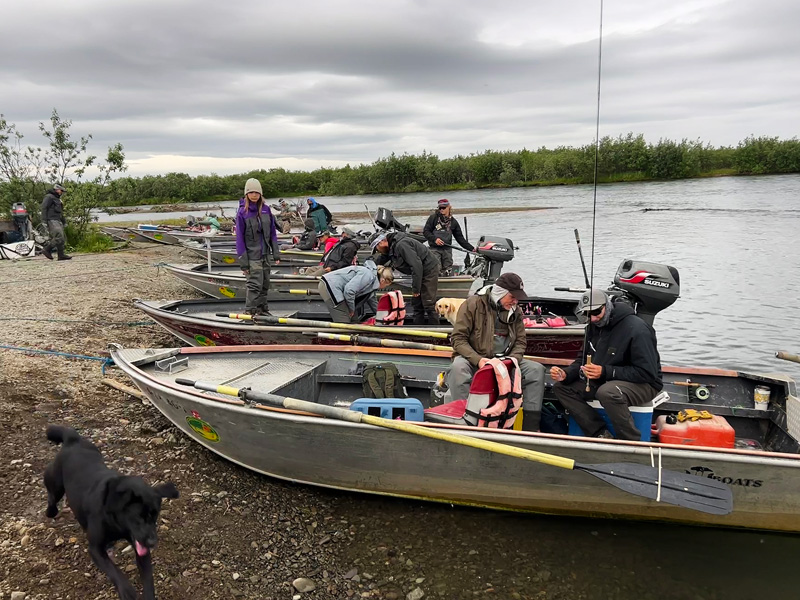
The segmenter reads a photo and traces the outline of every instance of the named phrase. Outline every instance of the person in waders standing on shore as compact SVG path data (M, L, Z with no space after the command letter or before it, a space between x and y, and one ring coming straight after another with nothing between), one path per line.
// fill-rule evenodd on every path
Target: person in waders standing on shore
M453 272L453 265L452 244L454 238L462 248L474 252L474 247L465 239L458 221L452 217L452 207L447 199L439 199L437 210L429 217L423 229L423 234L427 241L432 252L438 257L441 267L441 276L451 276Z
M42 223L46 224L50 237L49 241L42 247L42 254L48 259L52 260L52 251L57 250L58 260L69 260L73 258L65 253L65 247L66 239L64 229L66 222L63 213L63 204L61 197L66 190L62 185L56 184L53 188L47 191L43 199L41 207L41 213Z
M249 178L245 184L244 195L240 202L236 217L236 249L240 266L246 278L246 312L252 315L270 315L267 296L270 285L270 254L273 258L276 265L280 263L280 250L278 245L275 219L269 207L263 201L261 184L256 178Z

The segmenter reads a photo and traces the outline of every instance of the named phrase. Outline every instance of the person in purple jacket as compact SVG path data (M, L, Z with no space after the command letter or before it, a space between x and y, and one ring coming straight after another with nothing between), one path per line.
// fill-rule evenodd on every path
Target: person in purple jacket
M274 260L275 264L279 264L280 251L278 246L275 219L268 205L264 204L261 184L256 178L249 178L245 184L244 195L240 202L235 221L236 233L236 249L240 266L247 279L246 288L246 312L252 315L270 315L267 296L270 284L270 253Z

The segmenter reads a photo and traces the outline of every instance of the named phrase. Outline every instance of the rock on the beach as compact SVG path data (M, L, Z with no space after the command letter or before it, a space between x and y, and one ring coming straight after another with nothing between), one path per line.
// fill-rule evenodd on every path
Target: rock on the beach
M302 577L295 579L292 583L293 587L300 593L305 593L313 591L316 587L315 583L311 580L307 578Z
M15 591L11 593L10 600L24 600L26 596L26 592L17 591Z
M421 588L417 587L406 595L406 600L420 600L425 596L424 592Z

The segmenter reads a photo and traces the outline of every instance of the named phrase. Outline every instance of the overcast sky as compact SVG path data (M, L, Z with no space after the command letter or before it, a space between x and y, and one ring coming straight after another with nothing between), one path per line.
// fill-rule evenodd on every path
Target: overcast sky
M25 135L25 143L40 144L37 122L47 121L53 108L73 122L72 135L93 134L92 153L103 155L110 144L123 143L132 176L171 172L228 174L273 167L308 170L371 162L390 154L432 152L442 158L474 152L588 144L595 138L600 0L283 0L279 2L263 0L116 0L6 0L0 21L0 112ZM606 0L604 4L600 136L642 132L647 140L697 138L716 146L734 144L751 134L790 138L800 134L800 2L789 0Z

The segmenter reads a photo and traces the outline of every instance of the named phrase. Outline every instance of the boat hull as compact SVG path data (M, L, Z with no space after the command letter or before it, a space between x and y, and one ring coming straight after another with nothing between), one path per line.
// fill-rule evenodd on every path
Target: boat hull
M634 463L649 465L654 458L666 469L689 474L701 473L732 484L734 510L730 515L716 516L658 502L621 491L586 473L566 470L461 445L367 425L340 422L280 409L247 406L237 400L176 385L175 377L199 378L262 390L256 371L280 364L280 358L311 365L325 357L327 368L346 372L347 367L359 361L393 361L404 369L437 371L449 363L447 354L430 352L400 353L384 349L346 348L253 347L239 350L232 348L186 348L175 351L189 360L190 371L156 375L134 364L139 351L114 351L111 356L159 410L188 436L215 453L239 465L276 478L328 488L506 510L591 517L635 519L718 526L800 532L800 457L795 455L693 448L689 447L435 425L428 426L573 459L581 464ZM209 362L216 356L224 365L225 377L215 376Z
M282 325L256 325L250 322L214 316L218 313L240 313L244 311L244 303L235 300L197 301L139 301L133 304L183 342L193 346L203 346L323 343L312 335L319 333L342 333L342 329L298 327ZM526 329L527 342L526 351L528 355L572 360L581 354L583 338L583 329L580 325L558 328ZM270 310L276 316L322 319L328 318L327 312L321 300L287 300L270 303ZM395 333L392 327L382 327L377 331L368 335L386 338L441 344L450 342L441 339L413 337ZM452 330L448 327L417 327L446 334Z
M209 272L208 265L192 264L190 265L163 265L165 270L204 294L213 298L237 298L242 300L246 299L246 278L238 266L215 265ZM291 290L318 290L319 278L302 276L298 270L305 268L299 265L287 264L271 265L272 277L270 285L270 299L279 299L276 294L285 293ZM443 297L466 298L475 280L471 276L440 277L438 284L438 296ZM412 291L410 277L398 277L389 289L396 289L410 295ZM289 275L298 275L293 278Z

